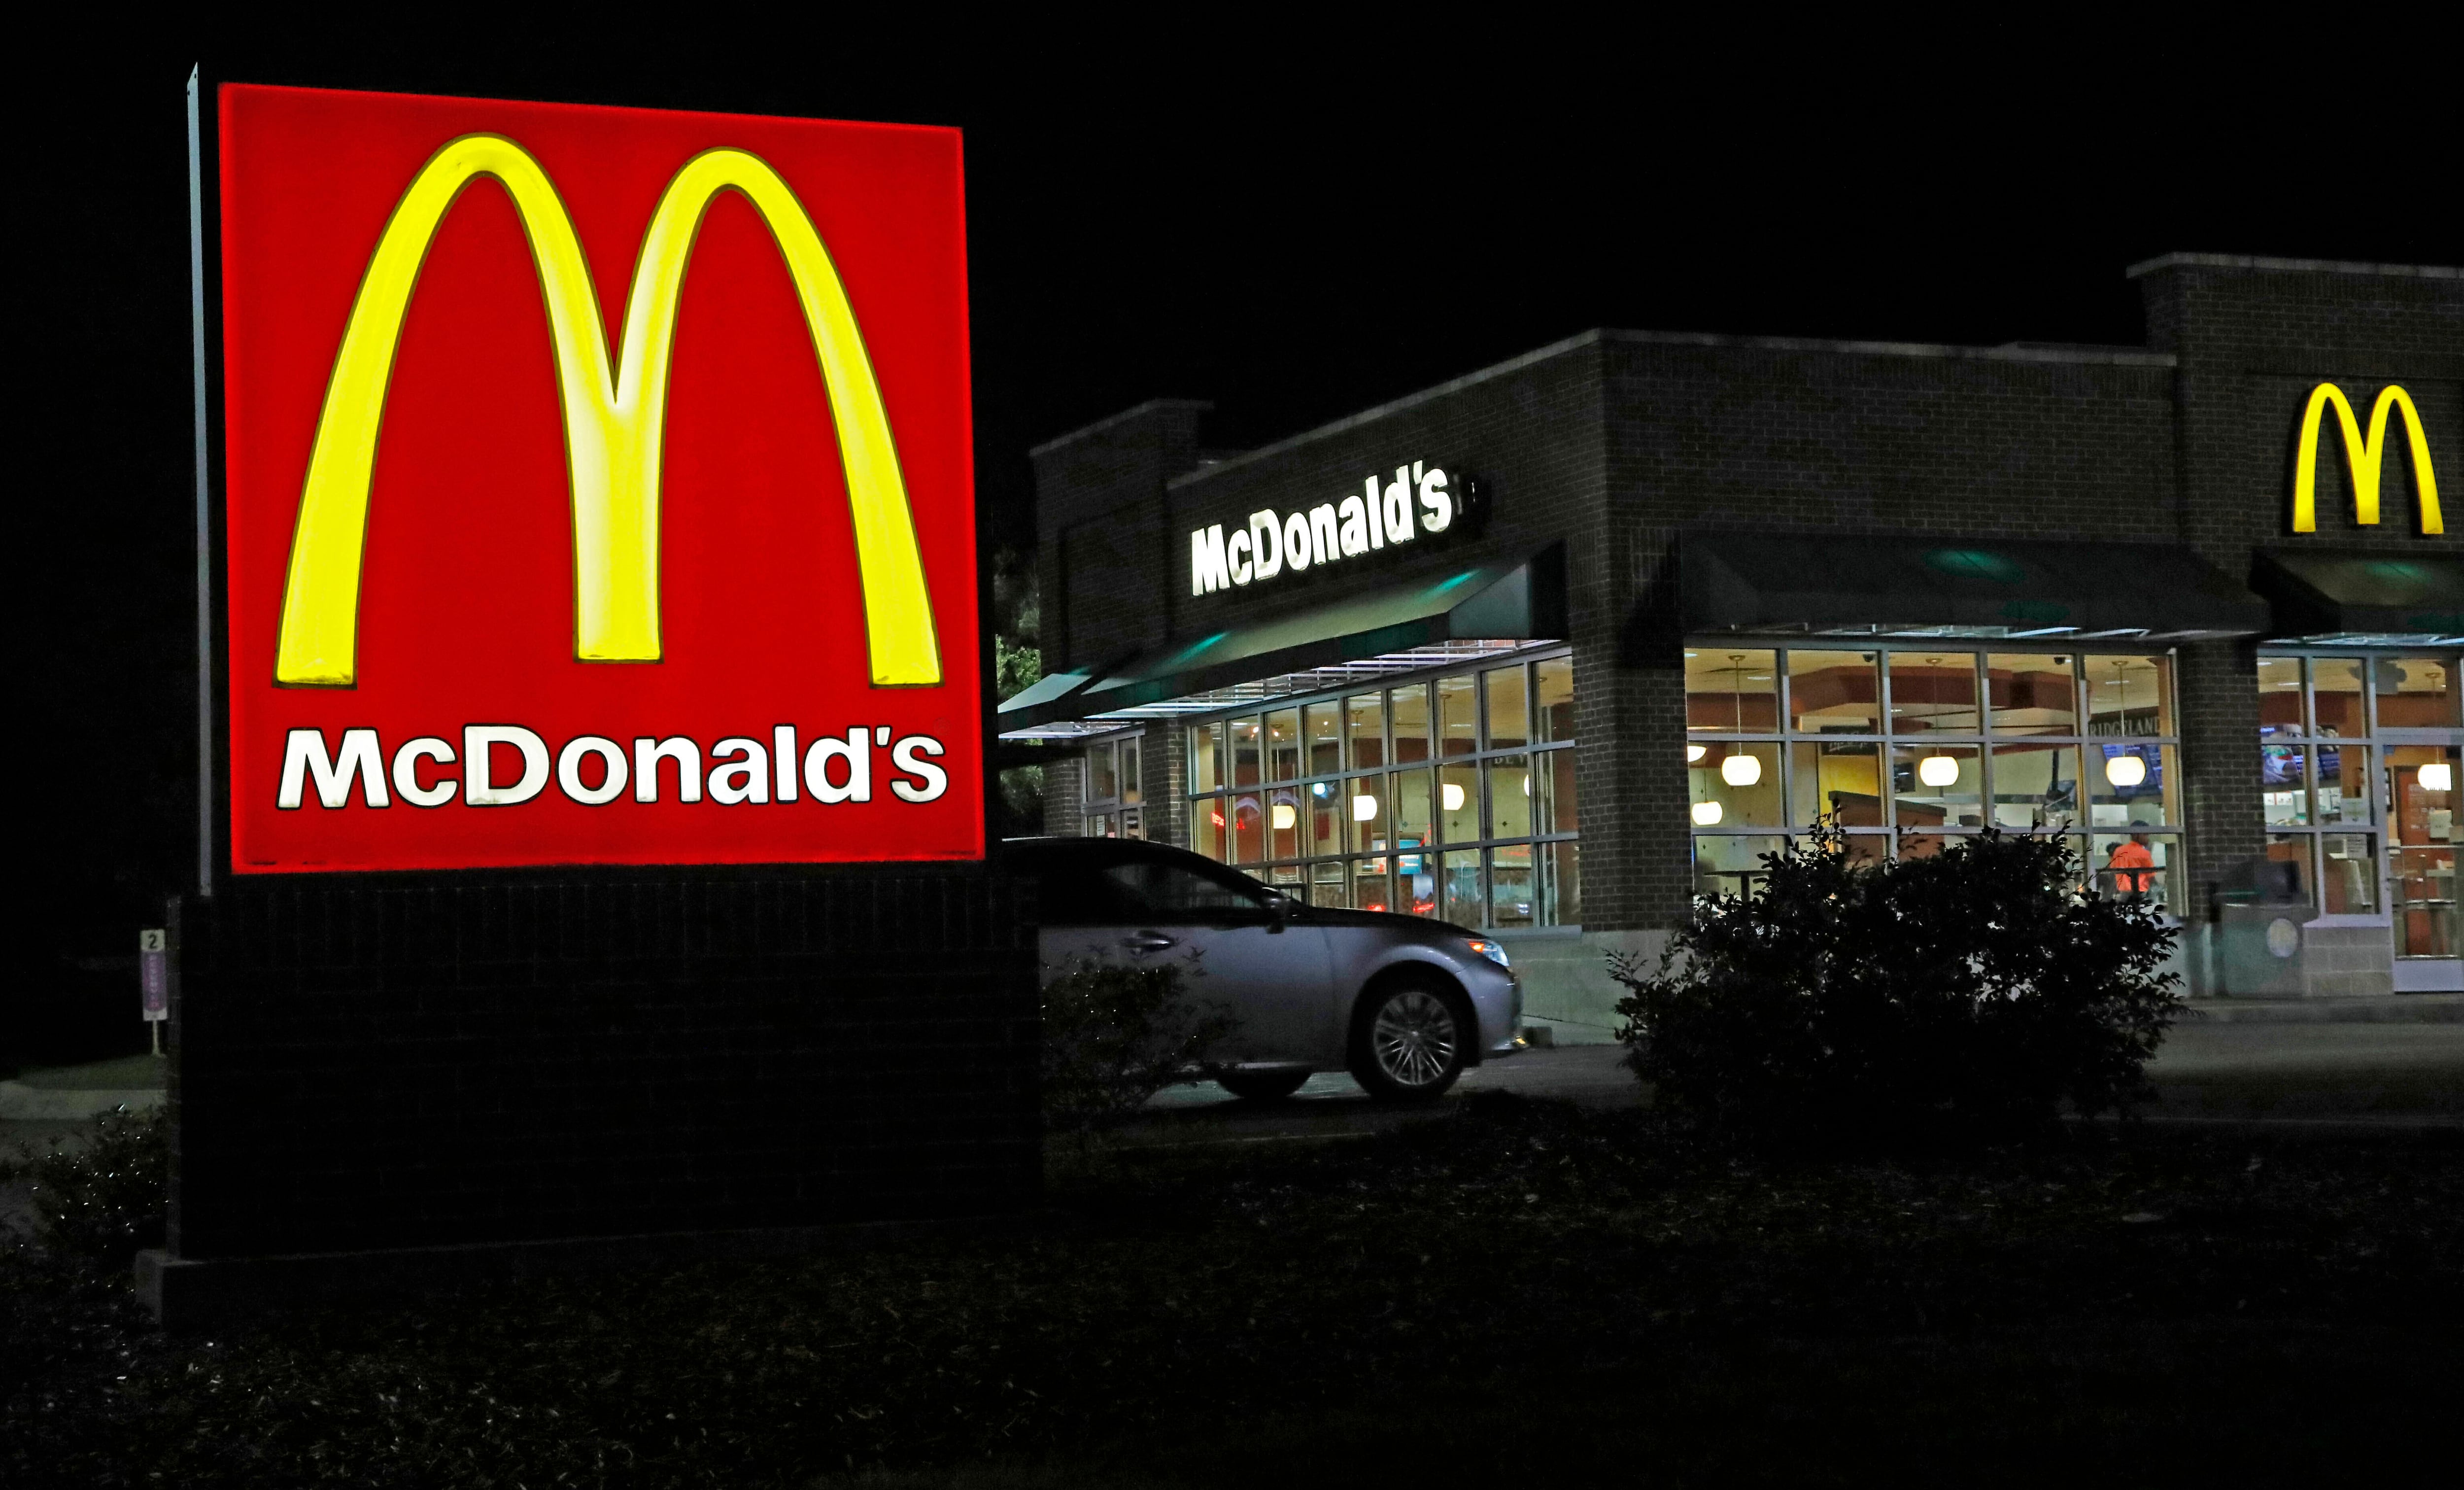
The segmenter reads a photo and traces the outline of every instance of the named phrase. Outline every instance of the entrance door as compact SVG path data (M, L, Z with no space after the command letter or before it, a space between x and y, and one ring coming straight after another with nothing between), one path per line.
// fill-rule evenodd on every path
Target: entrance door
M2453 745L2392 745L2387 752L2386 788L2394 953L2398 959L2444 959L2448 967L2398 964L2398 990L2464 987L2464 964L2454 961L2464 950L2464 936L2459 936L2456 847L2464 838L2459 833L2459 775L2464 773L2464 752Z

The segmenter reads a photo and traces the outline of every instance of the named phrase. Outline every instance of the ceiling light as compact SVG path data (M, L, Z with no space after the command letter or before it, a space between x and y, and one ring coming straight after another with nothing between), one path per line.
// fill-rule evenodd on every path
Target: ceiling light
M1759 782L1762 772L1761 762L1757 756L1746 753L1728 755L1722 764L1721 772L1724 781L1733 787L1750 787Z
M1722 804L1714 800L1693 804L1691 811L1692 821L1698 826L1712 826L1720 823L1723 815Z
M1441 793L1444 811L1453 812L1462 810L1465 800L1465 792L1461 785L1454 783L1446 783L1441 785Z
M1289 831L1295 826L1297 818L1296 809L1289 803L1275 803L1271 811L1271 819L1273 828L1278 831Z
M1377 800L1373 794L1355 794L1352 800L1353 818L1356 822L1371 822L1377 816L1379 809Z
M1698 744L1689 744L1686 747L1686 760L1689 765L1701 762L1707 752L1707 747Z
M2146 767L2145 759L2137 755L2111 756L2105 761L2103 768L2108 783L2117 788L2127 789L2138 787L2146 779Z
M2424 791L2447 792L2453 789L2453 775L2451 766L2445 763L2431 763L2421 766L2416 772L2416 786Z
M1921 782L1929 787L1940 788L1951 786L1958 780L1960 769L1958 761L1947 755L1937 754L1925 757L1920 761L1917 773Z

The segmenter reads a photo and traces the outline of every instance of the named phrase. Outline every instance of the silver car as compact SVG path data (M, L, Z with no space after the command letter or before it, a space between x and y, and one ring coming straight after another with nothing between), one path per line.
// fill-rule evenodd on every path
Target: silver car
M1387 1101L1429 1101L1447 1090L1466 1067L1520 1050L1521 985L1493 938L1445 923L1396 914L1309 907L1250 877L1185 850L1129 838L1029 838L1003 844L1006 867L1038 882L1042 911L1041 956L1047 973L1086 957L1139 962L1190 957L1200 974L1190 991L1228 1006L1241 1022L1216 1078L1237 1097L1265 1100L1289 1095L1316 1071L1348 1070L1373 1098Z

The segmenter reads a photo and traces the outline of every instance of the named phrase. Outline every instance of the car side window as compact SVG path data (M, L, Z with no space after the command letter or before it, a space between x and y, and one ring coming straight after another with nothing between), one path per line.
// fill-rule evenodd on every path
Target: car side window
M1193 921L1215 922L1253 919L1264 915L1265 907L1255 895L1180 865L1147 861L1133 861L1109 867L1103 874L1138 914L1159 921Z
M1067 860L1045 866L1038 876L1041 921L1049 925L1093 925L1113 924L1137 918L1141 911L1124 895L1122 886L1091 863Z

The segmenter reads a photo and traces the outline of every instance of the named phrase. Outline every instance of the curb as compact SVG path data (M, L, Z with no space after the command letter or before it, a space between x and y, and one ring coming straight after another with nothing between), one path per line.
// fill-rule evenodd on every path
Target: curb
M149 1110L162 1104L165 1099L165 1089L157 1087L131 1089L58 1089L32 1087L18 1080L0 1080L0 1121L84 1119L98 1116L124 1104L132 1113Z
M2438 1024L2464 1023L2464 994L2438 993L2307 999L2268 1000L2208 998L2188 1001L2183 1007L2184 1023L2351 1024Z

